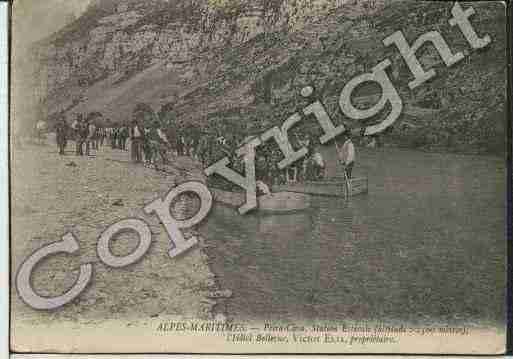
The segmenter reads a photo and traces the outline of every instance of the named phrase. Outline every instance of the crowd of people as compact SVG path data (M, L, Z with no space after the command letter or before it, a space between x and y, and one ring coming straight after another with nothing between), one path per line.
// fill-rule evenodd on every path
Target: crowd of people
M156 114L146 105L139 104L135 107L131 121L124 123L114 123L98 112L93 112L86 115L76 114L70 125L63 115L55 124L56 139L60 154L64 155L65 147L70 139L75 142L75 155L80 156L89 156L103 146L108 145L113 149L130 152L131 161L158 168L172 163L172 159L177 156L188 156L202 163L204 168L227 156L234 170L244 173L243 159L236 155L236 150L253 137L230 127L229 125L212 121L203 126L179 122L171 109L164 107ZM308 148L308 155L285 169L280 169L277 164L284 158L278 146L271 141L258 147L255 166L257 179L270 185L319 180L325 177L325 162L320 151L320 145L317 138L307 132L291 134L291 141L294 148L304 147Z

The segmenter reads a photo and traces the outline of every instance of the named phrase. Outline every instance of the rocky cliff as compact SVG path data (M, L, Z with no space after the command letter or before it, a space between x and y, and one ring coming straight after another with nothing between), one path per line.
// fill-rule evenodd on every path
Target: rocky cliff
M341 0L286 0L274 1L264 0L256 1L220 0L185 0L174 2L163 0L139 1L115 1L106 0L95 2L82 17L36 47L34 51L35 61L45 65L41 67L41 77L50 94L57 89L66 85L88 86L106 77L116 74L125 79L154 64L165 60L169 65L190 62L202 53L239 45L262 33L278 31L294 31L300 28L309 20L339 6Z
M498 3L475 3L474 25L480 33L489 33L494 41L484 51L472 52L459 32L448 25L452 3L367 1L346 3L340 0L173 0L130 1L96 0L80 18L34 48L33 54L37 69L38 100L48 116L63 111L68 113L98 110L115 121L126 121L136 102L146 102L156 109L170 103L183 121L219 121L236 126L243 131L255 131L280 121L307 103L298 93L303 86L312 85L336 119L340 116L337 104L339 91L353 77L369 69L387 56L394 62L391 75L410 110L400 118L402 125L394 127L387 136L392 142L413 147L442 147L465 151L500 151L503 145L505 90L505 9ZM441 31L450 45L468 54L464 62L453 68L446 68L434 50L427 47L418 53L423 64L437 69L438 77L411 92L406 85L411 75L395 49L383 46L382 39L399 29L403 30L409 41L434 28ZM424 109L437 116L422 116Z

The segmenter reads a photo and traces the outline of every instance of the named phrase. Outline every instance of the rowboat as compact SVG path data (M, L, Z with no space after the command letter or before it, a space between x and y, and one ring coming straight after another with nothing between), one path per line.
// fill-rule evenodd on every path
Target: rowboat
M334 177L328 180L309 181L272 186L272 191L283 191L320 196L345 197L350 197L368 193L368 181L367 177L355 178L349 180L349 184L348 186L344 177Z
M310 196L300 193L282 191L264 195L257 197L258 208L259 212L269 214L285 214L293 212L302 211L310 208ZM238 208L242 206L246 201L246 194L243 192L233 192L214 188L211 192L214 200L228 206Z

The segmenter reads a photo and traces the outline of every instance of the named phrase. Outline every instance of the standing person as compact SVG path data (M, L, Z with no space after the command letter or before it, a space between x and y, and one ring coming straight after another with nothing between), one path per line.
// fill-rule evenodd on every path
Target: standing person
M147 157L148 161L148 165L154 165L157 170L159 169L158 163L160 158L163 165L167 165L166 150L168 147L168 142L166 136L160 128L160 121L155 119L150 126L147 132L145 139L145 153L148 153Z
M130 123L130 140L131 138L130 145L130 157L132 161L132 162L136 162L136 153L135 134L135 127L136 125L135 118L133 118ZM135 115L136 114L132 115L135 116Z
M116 147L121 150L123 150L123 141L124 143L123 134L123 128L125 128L121 125L119 125L117 129L117 143Z
M352 171L354 166L355 158L355 148L353 143L351 139L350 131L348 129L343 137L344 143L341 145L337 138L335 142L338 155L339 162L344 166L345 175L347 180L350 181L352 177Z
M172 155L176 156L178 155L177 144L177 132L174 124L171 124L164 128L164 133L167 139Z
M44 141L46 130L47 132L48 127L47 122L42 120L38 120L36 124L36 135L38 142L39 145L42 145Z
M170 148L170 143L168 139L166 134L163 129L159 127L157 130L159 145L158 149L158 153L162 160L163 164L163 165L167 165L168 163L167 153ZM162 126L162 124L159 125Z
M115 125L111 128L110 129L110 135L109 137L112 150L113 149L115 149L117 144L116 142L117 132L117 125Z
M92 145L94 150L98 151L99 149L99 141L100 131L99 127L95 124L95 128L92 139Z
M206 132L202 133L199 139L197 147L197 152L198 158L201 163L206 166L208 161L209 153L209 136Z
M120 128L119 133L119 148L124 151L126 151L126 143L129 136L129 130L127 126L124 125Z
M184 149L184 140L183 142L184 136L184 132L183 128L181 124L179 124L177 125L176 134L176 145L177 155L180 156L184 155L185 150Z
M269 169L268 167L269 163L266 156L265 157L265 153L260 154L262 155L256 156L255 163L255 175L256 179L266 182L268 179L268 175Z
M325 164L324 160L320 151L320 147L321 146L317 145L312 156L312 160L314 168L314 176L315 180L319 180L324 178L325 176Z
M209 133L208 135L207 133L207 148L205 156L205 166L206 166L210 165L213 161L214 155L214 149L216 145L216 138L214 134L213 133Z
M113 135L112 144L113 142L112 148L114 149L118 149L119 147L119 131L120 133L119 125L116 125L113 129Z
M189 143L190 151L189 156L193 157L195 159L199 160L199 156L198 149L201 136L201 130L198 126L192 125L190 127L189 134L190 138Z
M109 127L108 129L107 127L107 131L106 135L109 142L110 146L113 150L114 146L113 137L113 127Z
M59 155L64 155L65 153L65 148L67 144L68 127L64 117L63 115L58 121L56 125L56 139L59 150Z
M85 144L85 155L88 156L90 155L91 140L90 133L90 116L87 116L85 120L84 120L82 133L83 135L83 141Z
M155 143L158 139L158 135L156 131L156 126L152 123L149 128L144 128L144 135L143 148L145 163L146 165L151 166L155 161L156 145Z
M316 167L315 163L314 156L316 149L316 142L313 134L307 134L302 144L308 149L308 154L304 160L303 169L305 181L306 180L312 181L316 179Z
M303 168L304 157L296 161L286 169L287 181L289 183L294 183L298 182L299 178L302 177L301 171ZM301 145L301 141L298 135L296 134L295 136L291 138L291 144L293 148L297 148Z
M100 145L103 147L105 143L107 135L107 128L104 124L101 128L101 141Z
M304 182L307 178L307 168L309 157L308 153L307 156L304 157L299 160L298 161L296 166L297 166L299 172L298 175L299 181ZM305 135L301 134L300 135L296 134L296 136L297 142L300 148L304 147L308 149L309 151L310 147L310 143L311 141L309 137Z
M105 134L105 129L104 125L101 125L98 130L98 143L99 147L103 147Z
M279 149L273 148L270 153L269 157L270 161L269 169L272 179L271 183L278 185L286 183L286 172L285 174L286 169L280 169L278 165L282 157L281 151Z
M131 157L133 162L138 163L142 163L142 149L144 141L144 130L140 123L142 119L143 114L138 112L134 112L134 116L130 130L131 144Z
M97 112L93 112L88 115L86 122L86 129L87 133L86 140L86 155L90 157L90 153L91 147L94 151L98 149L97 138L97 127L95 123L95 119L101 115Z
M162 106L157 114L157 118L159 119L161 131L164 135L166 139L167 143L167 149L174 153L177 149L177 136L176 125L177 127L176 115L173 110L172 103L167 103Z
M82 115L83 114L77 114L76 121L75 119L74 125L76 129L75 131L76 151L76 155L79 156L83 156L83 147L85 140L87 136L87 129L85 121Z
M74 139L77 139L80 124L81 120L81 116L80 114L76 114L75 118L72 122L71 126L72 134Z

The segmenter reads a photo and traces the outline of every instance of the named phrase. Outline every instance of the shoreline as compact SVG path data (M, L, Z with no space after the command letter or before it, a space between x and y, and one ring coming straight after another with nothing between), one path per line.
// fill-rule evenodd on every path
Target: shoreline
M53 145L25 145L12 151L11 226L11 283L15 283L15 277L21 263L35 250L56 241L67 232L73 232L80 246L79 254L71 256L61 255L52 256L41 263L33 273L33 287L39 295L55 296L74 284L80 263L93 263L93 276L87 289L71 302L60 308L50 311L37 311L22 302L13 284L11 288L11 320L32 323L53 323L58 326L71 321L79 325L97 324L120 318L127 318L127 322L143 322L153 318L165 317L214 319L217 302L213 294L220 292L203 247L205 239L200 236L200 244L180 257L171 259L167 254L169 243L167 234L156 216L146 216L142 210L145 203L166 193L184 173L165 173L140 165L135 166L129 162L127 153L105 146L91 157L70 155L75 143L71 142L65 157L59 157ZM152 234L152 245L141 261L127 267L118 269L109 268L101 263L96 253L96 244L99 236L110 224L128 217L144 218L150 226ZM112 251L117 255L125 255L134 250L136 234L119 234L112 244ZM186 237L198 233L192 229L183 231ZM194 173L186 177L198 177Z
M198 287L196 293L201 292L205 306L209 307L207 318L216 318L222 321L237 318L237 312L230 313L231 303L233 299L232 294L234 287L230 288L230 281L223 277L224 270L220 267L224 262L219 256L218 250L214 248L216 238L215 233L210 237L201 236L199 245L183 256L178 258L178 261L182 261L194 252L193 256L208 270L205 281ZM128 171L143 172L143 178L152 178L156 182L152 188L145 186L143 200L133 206L132 210L143 208L144 203L151 201L167 192L171 186L165 183L187 180L192 178L204 180L199 166L193 159L182 157L173 160L175 167L170 171L158 171L151 167L146 167L142 165L135 165L124 157L128 157L127 152L111 151L122 154L121 158L114 157L104 158L103 166L119 166ZM376 149L358 148L360 165L357 170L372 173L377 171L372 163L380 162L384 155L402 154L421 153L430 157L439 157L438 154L387 147L382 150ZM168 242L166 236L162 236L162 229L157 222L150 227L159 227L159 239L162 249L162 255L166 255ZM80 160L93 163L98 160L102 162L103 158L81 158ZM32 146L33 149L51 149L50 153L55 152L53 148L46 146L36 147ZM191 234L203 233L199 227L203 224L199 224ZM74 156L65 156L64 163L78 158ZM494 158L493 161L499 161L501 158ZM483 156L474 156L483 160ZM96 232L96 237L100 232L99 228ZM121 214L116 220L122 219ZM137 182L137 177L132 180ZM190 171L187 175L183 175L188 171ZM113 222L107 222L106 226ZM236 295L244 295L242 292ZM236 217L240 215L233 213ZM150 276L147 272L143 274ZM16 205L14 200L12 205ZM171 265L169 270L173 270ZM451 156L460 156L451 154Z

